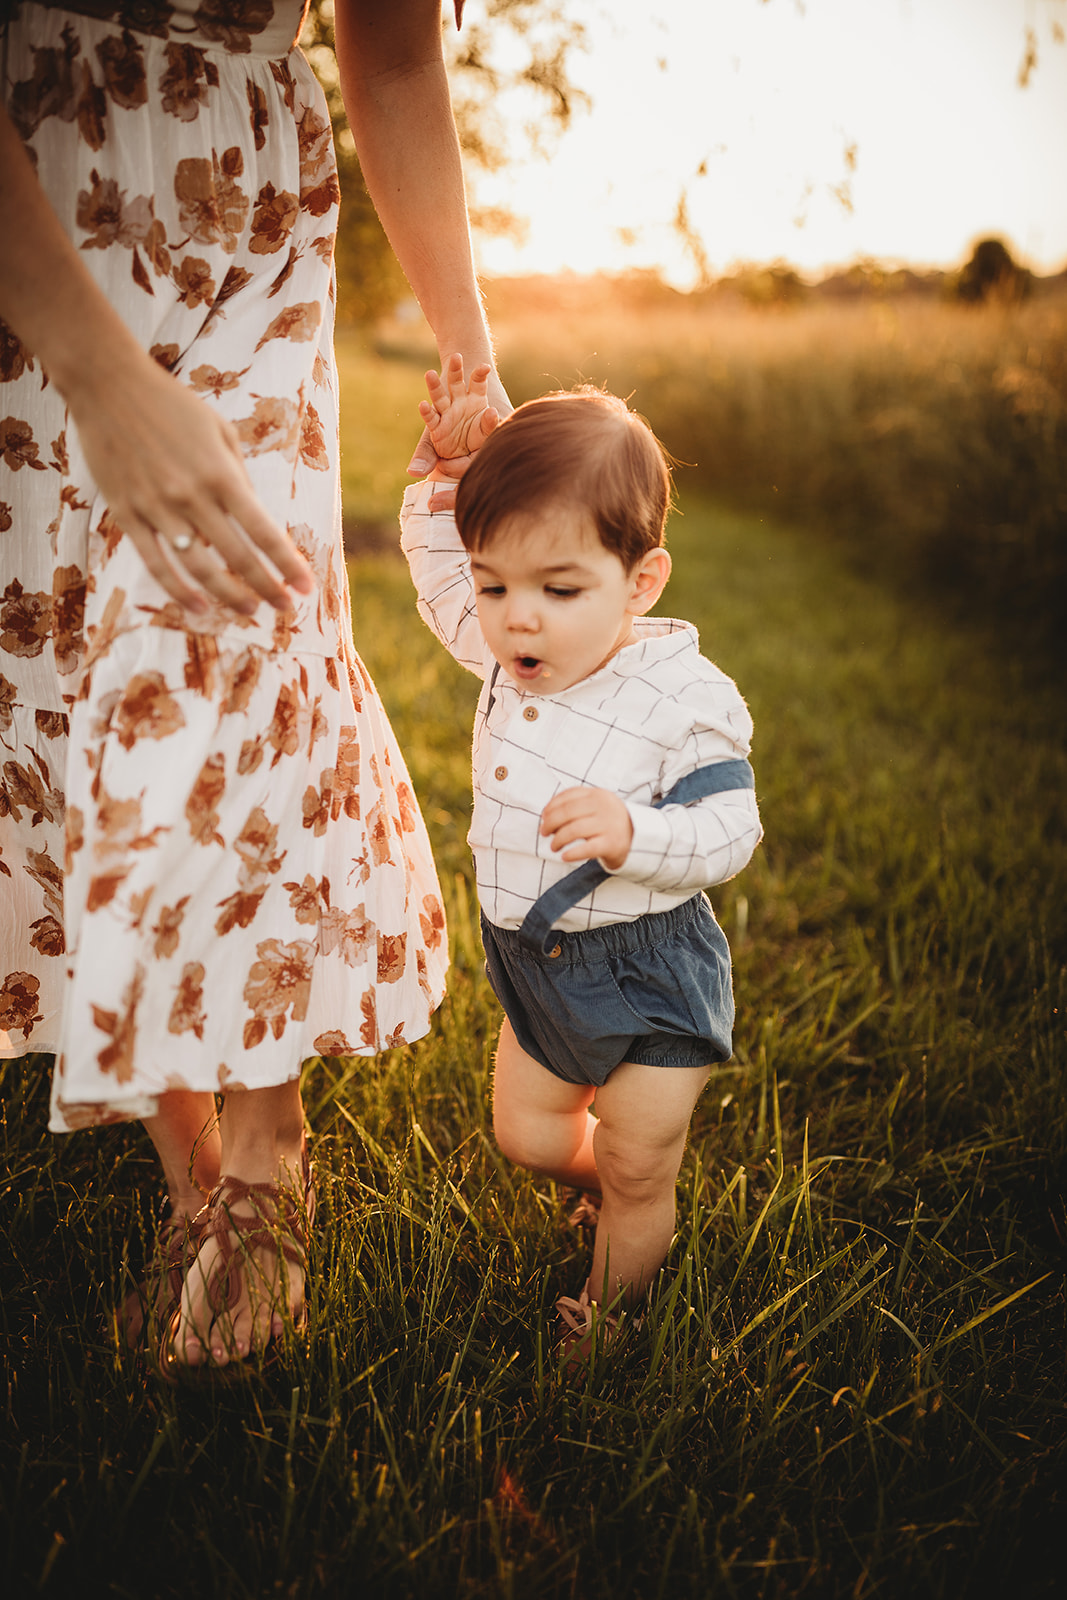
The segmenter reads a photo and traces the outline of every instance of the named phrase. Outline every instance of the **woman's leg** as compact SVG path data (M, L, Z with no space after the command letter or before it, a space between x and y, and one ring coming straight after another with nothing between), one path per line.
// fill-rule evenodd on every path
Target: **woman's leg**
M196 1215L219 1178L221 1146L214 1095L189 1091L170 1091L160 1096L156 1116L143 1120L164 1172L170 1210L157 1240L157 1257L149 1262L144 1280L126 1296L117 1316L126 1342L132 1347L141 1341L147 1312L167 1316L173 1308L173 1296L177 1285L181 1256L174 1257L175 1247L184 1250L184 1235L179 1226ZM166 1223L179 1223L178 1237L166 1227Z
M593 1152L593 1139L597 1124L589 1110L596 1088L570 1083L555 1076L523 1050L506 1018L500 1032L493 1083L494 1132L501 1152L515 1163L580 1189L599 1191L600 1184Z
M174 1090L160 1096L158 1114L143 1122L161 1161L173 1217L193 1216L200 1210L206 1196L219 1180L221 1145L215 1101L213 1094Z
M229 1310L212 1305L212 1282L223 1253L217 1238L206 1238L186 1277L179 1317L170 1345L175 1360L192 1365L225 1364L232 1359L241 1359L283 1331L285 1310L295 1318L303 1308L304 1268L286 1260L274 1246L250 1250L242 1278L242 1290L236 1304ZM298 1079L264 1089L228 1092L219 1117L222 1174L249 1183L276 1183L303 1201L303 1116ZM236 1203L231 1209L235 1218L262 1216L253 1204Z
M593 1147L603 1201L596 1237L589 1287L591 1299L609 1303L621 1289L628 1305L634 1304L661 1266L673 1237L675 1221L675 1186L692 1111L709 1075L709 1068L664 1068L626 1062L617 1067L596 1095L596 1117Z

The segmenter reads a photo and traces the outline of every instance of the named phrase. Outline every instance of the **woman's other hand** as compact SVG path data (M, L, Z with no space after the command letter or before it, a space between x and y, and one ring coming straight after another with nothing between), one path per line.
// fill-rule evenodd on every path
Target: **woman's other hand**
M0 108L0 314L41 363L67 404L90 471L117 524L132 539L153 575L171 597L194 612L208 609L207 595L238 611L251 612L264 599L283 611L292 608L288 588L309 593L315 580L301 554L269 516L253 492L232 427L154 362L98 287L52 209L7 112Z
M67 396L86 462L114 520L134 543L150 572L171 597L193 612L208 610L208 596L240 613L251 614L264 599L282 612L293 608L289 589L309 593L315 581L305 560L255 497L232 426L138 349L130 352L126 370L113 373L104 393L82 393L77 377L68 387Z

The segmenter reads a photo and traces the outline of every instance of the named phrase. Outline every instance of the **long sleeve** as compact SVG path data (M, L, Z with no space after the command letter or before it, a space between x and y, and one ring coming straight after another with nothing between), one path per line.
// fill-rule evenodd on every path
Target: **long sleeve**
M486 646L477 615L469 558L459 538L451 512L429 512L428 502L437 485L427 479L406 489L400 516L401 544L416 590L418 611L423 620L459 663L483 679L491 669L493 657Z
M748 788L715 795L688 805L671 805L658 810L649 806L626 802L635 829L629 856L615 875L639 886L662 892L685 890L693 891L726 881L747 866L763 834L754 792Z

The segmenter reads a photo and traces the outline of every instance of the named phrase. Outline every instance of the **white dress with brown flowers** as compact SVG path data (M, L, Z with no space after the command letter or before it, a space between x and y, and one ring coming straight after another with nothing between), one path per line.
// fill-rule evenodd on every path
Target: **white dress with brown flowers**
M367 1054L420 1036L442 996L447 955L443 912L424 826L400 754L373 686L354 650L340 535L336 376L332 353L332 259L338 192L328 114L315 78L293 45L303 0L81 0L84 14L37 4L17 4L3 36L4 98L57 212L98 282L152 355L236 426L256 492L308 558L319 582L285 619L263 604L251 619L219 611L191 623L155 582L101 503L60 400L35 359L0 323L0 1053L57 1052L51 1125L56 1131L154 1113L160 1091L266 1087L292 1079L310 1054Z

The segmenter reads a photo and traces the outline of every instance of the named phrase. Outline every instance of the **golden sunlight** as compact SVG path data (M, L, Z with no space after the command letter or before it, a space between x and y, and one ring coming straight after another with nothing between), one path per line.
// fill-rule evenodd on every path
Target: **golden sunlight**
M944 266L958 262L979 234L1001 234L1037 272L1057 271L1067 260L1067 6L1063 0L888 0L876 6L841 0L679 0L650 7L635 0L570 0L567 17L585 24L587 48L571 60L571 79L591 100L545 157L531 154L493 174L474 174L471 187L480 207L510 207L528 220L524 239L486 237L479 246L481 267L490 274L658 268L675 285L690 286L704 267L716 274L741 261L787 260L809 272L863 257Z

